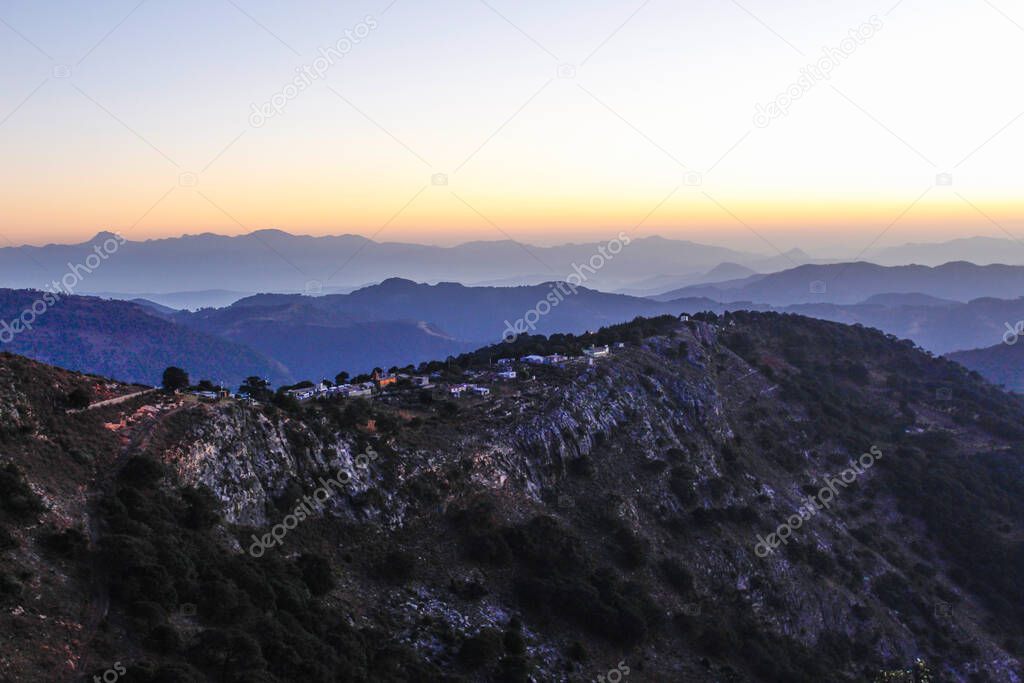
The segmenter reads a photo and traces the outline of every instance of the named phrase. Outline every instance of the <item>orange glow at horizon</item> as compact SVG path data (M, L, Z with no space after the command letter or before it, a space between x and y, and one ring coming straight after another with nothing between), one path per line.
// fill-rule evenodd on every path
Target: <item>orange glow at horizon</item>
M714 235L733 236L755 230L794 235L823 233L865 240L892 223L904 231L934 240L1020 230L1024 208L1020 199L975 196L968 200L933 187L917 202L917 196L868 200L834 197L788 199L739 197L712 188L680 187L673 195L671 187L660 197L517 197L481 195L453 186L411 186L404 200L367 197L361 202L300 195L287 199L226 194L202 187L170 187L147 202L127 202L119 208L94 197L42 205L32 196L21 197L6 215L3 236L7 245L81 241L102 230L115 230L131 240L157 239L208 232L232 236L269 228L305 235L359 234L376 240L437 244L512 239L540 244L605 239L621 230L636 236L656 236L714 242Z

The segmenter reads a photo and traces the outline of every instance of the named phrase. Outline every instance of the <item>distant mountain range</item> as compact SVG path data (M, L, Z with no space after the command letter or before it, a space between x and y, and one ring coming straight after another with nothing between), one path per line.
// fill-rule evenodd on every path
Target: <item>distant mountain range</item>
M1024 394L1024 339L1020 339L1011 344L1001 343L985 348L950 353L946 357L978 373L993 383L1002 385L1007 389Z
M661 295L662 301L691 294L679 294L680 289L703 284L730 281L806 266L826 266L836 261L814 257L799 249L767 255L660 237L626 238L611 234L605 241L542 247L508 240L470 242L452 247L376 241L355 235L315 237L290 234L279 230L262 230L239 236L225 236L206 233L173 238L125 242L99 266L83 277L75 293L125 299L143 298L174 308L222 307L255 292L289 292L315 295L345 293L395 276L428 283L448 282L484 286L532 285L582 274L582 284L591 289L637 295ZM8 247L0 248L0 287L41 288L66 274L70 265L83 264L94 248L115 237L105 232L82 244ZM920 264L932 266L963 259L980 263L1024 264L1024 245L1013 241L978 237L936 244L911 244L874 251L866 258L884 265ZM889 286L878 291L904 291Z
M68 369L152 385L159 383L163 370L172 365L190 369L195 377L233 383L249 375L265 376L278 384L291 378L290 372L284 366L247 346L235 343L221 336L203 333L177 324L136 303L75 296L64 298L33 318L27 315L22 319L30 323L31 329L13 333L9 331L11 322L23 315L40 297L39 292L24 290L0 290L0 350L19 354Z
M671 275L658 275L642 280L627 288L619 289L618 293L636 296L649 296L655 298L661 293L695 285L715 283L745 278L758 273L753 269L736 263L724 262L704 273L685 276Z
M690 300L667 303L579 288L574 296L564 283L561 293L555 283L517 287L468 287L453 283L430 285L393 277L377 285L358 290L350 294L310 297L294 294L264 294L243 299L224 309L192 313L182 312L174 318L180 322L207 331L231 329L241 321L268 324L298 320L329 325L401 320L417 322L427 321L454 338L478 345L499 342L505 335L507 323L513 326L522 318L526 333L582 332L642 315L653 315L705 308L714 304L707 300ZM549 295L561 300L552 305ZM536 320L529 314L537 310Z
M254 349L281 362L295 379L333 378L338 371L365 372L376 366L388 367L461 353L474 347L465 340L453 337L421 316L409 315L374 315L372 311L346 311L340 306L332 306L332 301L345 295L314 297L298 295L261 295L244 299L226 308L176 313L170 318L181 326L203 334L216 335Z
M471 242L451 247L375 241L354 235L316 237L293 235L277 230L263 230L239 236L204 234L144 241L127 241L84 278L76 293L115 294L119 298L148 298L172 307L176 304L161 295L193 291L205 293L178 303L224 306L223 298L212 302L208 290L235 292L265 292L338 293L396 276L423 282L454 281L464 283L536 284L541 280L564 280L576 272L586 287L612 291L658 274L683 276L707 271L724 262L770 265L776 261L757 254L657 237L633 238L612 235L600 242L541 247L510 241ZM19 246L0 249L0 287L40 288L67 273L68 265L82 263L95 247L115 237L110 233L101 233L88 242L76 245ZM759 272L766 268L752 265Z
M248 297L226 307L192 312L174 310L147 300L131 302L76 296L64 298L37 317L32 329L20 332L8 343L0 343L0 348L63 367L154 385L169 364L187 368L194 379L206 378L235 385L249 375L266 376L275 384L333 376L343 370L353 374L458 354L484 344L501 342L509 323L515 327L520 319L523 333L583 332L645 315L707 309L713 302L694 300L665 303L580 288L574 296L564 283L562 287L569 295L551 307L555 284L508 288L470 287L454 284L425 285L395 278L347 295L307 296L295 294L267 294ZM27 290L0 290L0 325L19 317L41 294Z
M922 266L899 266L887 267L865 262L805 265L779 272L712 284L685 287L652 297L657 300L666 301L683 297L701 297L724 303L747 302L777 306L811 303L856 304L878 294L921 294L938 298L964 302L981 297L1013 298L1024 294L1024 266L991 265L979 266L961 260L934 267Z
M579 333L643 316L743 309L792 313L843 323L870 326L914 342L937 355L998 345L1007 326L1024 319L1024 275L1024 266L977 266L960 262L933 268L918 266L883 267L865 263L808 265L773 274L758 274L722 283L689 287L652 298L607 293L557 282L515 287L469 287L454 283L426 284L395 278L345 294L310 296L295 294L261 294L245 297L227 306L185 312L143 298L132 302L68 296L41 316L35 327L0 347L65 367L137 382L156 383L166 365L181 365L198 377L234 383L255 373L282 382L330 377L342 370L354 373L453 355L482 345L498 343L505 335ZM16 318L40 295L32 292L0 290L0 323ZM1011 374L991 372L985 375L999 383L1013 383ZM743 272L743 266L730 263L716 272ZM978 293L1003 295L959 300Z
M999 264L1024 265L1024 242L1012 239L976 236L937 243L912 243L875 250L867 253L865 259L881 265L895 265L916 264L934 266L958 260L968 261L980 265Z
M827 304L801 304L773 309L848 324L858 324L876 328L898 337L911 339L921 347L936 354L943 354L960 350L989 346L1000 341L1006 329L1006 324L1014 325L1016 321L1024 319L1024 298L1012 299L979 298L966 303L954 302L942 306L927 298L927 303L912 305L884 305L880 303L868 303L849 305ZM884 295L874 300L900 300L894 295ZM736 306L736 308L759 308L755 306Z

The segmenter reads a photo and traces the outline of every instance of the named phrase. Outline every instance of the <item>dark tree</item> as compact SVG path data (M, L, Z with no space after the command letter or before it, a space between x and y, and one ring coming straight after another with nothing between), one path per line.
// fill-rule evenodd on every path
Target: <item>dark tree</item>
M69 393L66 400L69 408L76 409L85 409L90 405L92 397L91 393L86 387L77 387Z
M257 376L249 376L239 388L239 394L250 397L254 400L266 402L273 398L273 392L271 391L269 382Z
M302 407L300 402L291 394L289 394L285 388L280 388L273 396L272 401L274 405L281 409L291 413L297 413L301 412Z
M162 384L163 388L169 391L176 391L187 388L190 382L187 372L180 368L172 366L163 371Z
M314 595L320 596L329 592L336 585L330 563L322 556L314 554L302 554L297 561L303 580Z

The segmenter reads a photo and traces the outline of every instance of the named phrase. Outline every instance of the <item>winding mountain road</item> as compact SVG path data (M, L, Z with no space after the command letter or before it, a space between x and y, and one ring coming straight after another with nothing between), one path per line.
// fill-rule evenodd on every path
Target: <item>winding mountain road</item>
M115 405L125 402L134 398L148 394L157 391L156 387L141 391L93 403L83 409L68 410L67 413L76 413L108 406Z

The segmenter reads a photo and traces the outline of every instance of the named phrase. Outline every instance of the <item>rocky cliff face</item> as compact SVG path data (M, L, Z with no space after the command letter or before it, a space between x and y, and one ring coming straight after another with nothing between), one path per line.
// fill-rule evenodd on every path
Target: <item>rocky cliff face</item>
M282 417L270 419L261 411L231 403L216 407L196 406L179 420L188 424L179 441L161 455L164 459L173 464L182 482L192 486L201 485L208 487L220 500L225 518L229 523L260 526L268 524L267 512L273 500L283 495L291 482L313 483L322 473L344 469L353 469L351 447L339 434L332 441L322 441L302 424Z

